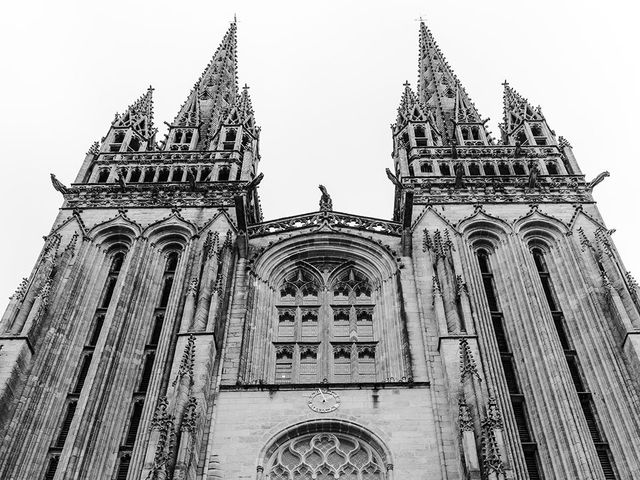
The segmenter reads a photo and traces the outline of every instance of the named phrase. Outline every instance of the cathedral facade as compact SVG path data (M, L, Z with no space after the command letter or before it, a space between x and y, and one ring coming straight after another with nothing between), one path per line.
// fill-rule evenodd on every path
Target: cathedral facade
M396 480L529 479L632 480L640 477L640 287L624 267L591 195L606 173L586 181L566 139L556 136L542 113L505 82L501 138L494 138L424 24L420 25L418 86L405 84L392 132L393 168L386 171L395 188L393 219L387 220L334 212L329 192L322 185L318 211L265 221L259 200L259 132L247 86L240 90L236 74L236 26L234 22L173 121L164 140L156 141L151 88L114 120L105 137L90 148L74 182L67 187L52 175L52 183L65 199L31 275L20 284L0 322L0 478L10 480L178 480Z

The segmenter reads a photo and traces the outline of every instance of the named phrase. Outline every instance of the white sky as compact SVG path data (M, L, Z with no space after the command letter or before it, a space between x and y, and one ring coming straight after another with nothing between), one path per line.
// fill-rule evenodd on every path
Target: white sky
M266 176L259 190L266 219L318 210L318 182L327 185L335 210L390 219L394 193L383 169L392 166L390 125L395 119L404 80L416 84L418 49L418 17L424 16L448 60L483 116L491 118L490 127L496 137L502 108L502 83L505 79L535 105L540 104L551 127L572 142L577 159L589 180L606 168L612 175L594 191L608 228L617 228L614 238L628 268L640 278L640 254L634 244L640 230L637 211L640 174L637 151L640 71L637 52L640 42L636 1L548 1L516 2L512 0L402 1L216 1L60 1L16 1L3 6L0 21L0 141L2 146L0 267L0 313L22 277L30 272L63 198L51 186L48 173L52 172L65 184L72 182L90 144L105 135L116 111L122 111L151 84L155 87L155 119L162 135L166 130L162 122L172 120L219 43L235 12L238 17L239 84L249 83L258 124L262 126L261 169Z

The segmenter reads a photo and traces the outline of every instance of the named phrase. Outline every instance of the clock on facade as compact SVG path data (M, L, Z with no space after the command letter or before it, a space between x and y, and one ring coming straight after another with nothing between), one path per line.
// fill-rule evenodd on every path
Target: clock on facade
M336 410L340 405L340 398L338 394L329 390L323 390L319 388L317 391L315 391L309 396L308 403L309 408L314 411L320 413L328 413Z

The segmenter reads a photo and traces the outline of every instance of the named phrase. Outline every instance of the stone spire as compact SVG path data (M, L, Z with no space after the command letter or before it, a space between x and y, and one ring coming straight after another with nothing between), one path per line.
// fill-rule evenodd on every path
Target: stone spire
M474 123L483 124L480 116L474 105L447 62L430 31L423 21L420 25L419 56L419 73L418 98L433 112L436 122L437 128L444 133L447 141L455 137L453 120L458 123Z
M193 93L198 98L200 119L202 124L201 129L201 138L198 145L199 149L206 149L210 141L217 133L221 120L222 115L229 109L237 95L237 59L236 55L237 37L237 27L234 20L230 26L223 39L197 83ZM185 104L190 104L188 99Z
M521 124L525 120L545 120L539 107L536 109L531 106L527 99L523 97L518 93L505 81L503 84L503 123L501 126L507 133L511 132Z
M532 145L530 146L553 145L557 144L555 133L550 128L539 106L535 108L523 97L518 93L505 81L503 84L504 89L503 98L503 122L500 126L504 143L509 144Z
M153 87L149 86L145 94L144 94L130 106L127 109L123 114L117 114L112 124L113 127L122 128L131 128L145 139L149 139L156 131L153 126L153 101L152 97L153 91Z

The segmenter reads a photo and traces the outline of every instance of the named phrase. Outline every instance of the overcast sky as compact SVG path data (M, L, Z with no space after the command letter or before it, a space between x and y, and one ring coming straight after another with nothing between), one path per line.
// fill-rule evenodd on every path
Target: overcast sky
M404 80L417 83L418 17L425 18L446 57L483 116L491 118L490 127L496 137L502 108L502 83L505 79L534 105L540 105L552 129L569 140L588 180L607 169L612 175L596 188L595 195L609 228L618 229L614 237L628 268L640 278L640 255L636 246L639 230L637 213L640 170L636 145L639 127L638 9L632 1L396 1L232 1L100 1L17 1L4 5L0 23L0 140L2 145L0 311L24 275L29 275L63 198L51 186L48 173L52 172L65 184L71 183L91 143L105 135L116 111L122 111L152 84L155 88L155 118L161 137L166 130L162 121L171 121L218 45L235 13L238 18L239 84L249 84L258 123L262 128L260 168L266 176L259 190L266 219L318 210L318 182L327 185L335 210L382 218L391 218L394 191L383 170L392 166L390 124L394 122Z

